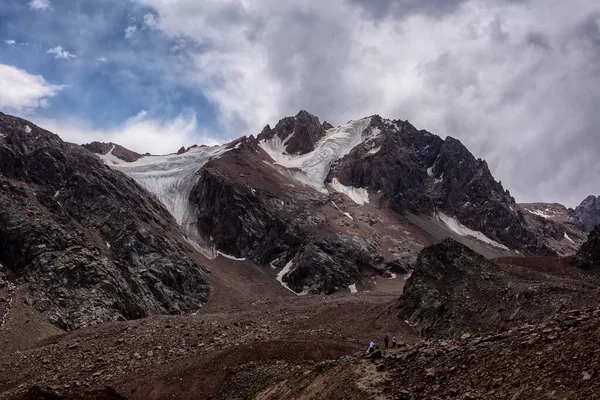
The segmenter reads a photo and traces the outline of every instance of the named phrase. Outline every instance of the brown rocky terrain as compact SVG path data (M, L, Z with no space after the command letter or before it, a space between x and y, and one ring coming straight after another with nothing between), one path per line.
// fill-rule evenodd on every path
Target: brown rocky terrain
M107 167L91 153L79 146L63 142L59 137L26 121L0 113L0 262L0 285L5 286L5 304L14 304L14 295L18 292L32 309L43 314L49 321L62 329L71 329L97 323L139 318L152 314L189 312L198 309L208 296L209 290L203 269L192 257L192 248L184 239L173 218L159 202L130 178Z
M416 266L399 301L399 316L418 328L424 337L448 338L459 336L464 333L492 332L523 323L538 323L562 310L592 305L600 292L600 276L597 271L583 271L571 266L567 260L543 258L541 264L547 269L541 270L526 257L524 263L513 265L513 259L500 259L495 262L490 261L466 247L449 238L440 243L424 249L419 256Z
M281 286L274 278L274 271L266 271L251 263L220 257L213 261L203 260L209 267L209 281L215 292L209 301L192 316L154 316L139 320L99 325L52 336L38 341L27 348L15 351L11 342L4 343L6 351L0 355L0 399L22 398L34 386L62 396L88 393L109 386L126 399L173 398L184 399L229 398L240 397L261 389L272 381L327 360L364 350L369 340L394 332L402 343L414 343L420 340L412 328L397 318L394 309L397 295L402 289L403 280L376 278L377 282L395 284L386 290L327 296L296 296ZM23 318L32 318L14 311L9 317L8 326L14 326Z
M317 367L301 369L290 377L273 384L258 393L254 398L263 400L319 398L342 399L383 399L387 400L450 399L596 399L600 390L599 368L600 359L595 341L600 331L600 310L595 309L564 311L540 324L526 324L495 334L475 334L452 340L426 341L414 346L402 346L376 353L376 357L358 356L338 359Z
M390 121L374 116L336 128L303 111L254 137L243 138L219 147L194 146L166 156L133 155L113 144L94 143L85 148L62 142L57 136L23 120L0 113L0 399L135 399L330 398L337 399L460 398L593 398L598 368L592 341L600 313L595 310L599 287L598 228L587 237L578 233L576 220L543 217L522 209L492 176L484 161L475 159L459 141L416 130L406 121ZM396 335L401 346L363 357L371 339L381 347L384 335Z

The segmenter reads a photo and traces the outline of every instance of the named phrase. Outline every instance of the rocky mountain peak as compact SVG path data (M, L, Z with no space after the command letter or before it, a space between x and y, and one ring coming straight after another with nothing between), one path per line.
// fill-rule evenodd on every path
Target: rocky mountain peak
M113 156L120 160L127 162L133 162L139 159L142 155L136 152L130 150L120 145L110 142L108 143L95 141L81 146L92 152L102 156L111 157Z
M591 232L596 225L600 224L600 196L590 195L578 206L574 210L576 214L583 226L584 232Z
M332 127L331 124L324 122L322 125L318 118L304 110L301 110L296 116L282 118L272 130L268 124L258 136L258 140L265 140L277 137L281 142L287 154L305 154L313 151L317 142L326 135L326 131Z

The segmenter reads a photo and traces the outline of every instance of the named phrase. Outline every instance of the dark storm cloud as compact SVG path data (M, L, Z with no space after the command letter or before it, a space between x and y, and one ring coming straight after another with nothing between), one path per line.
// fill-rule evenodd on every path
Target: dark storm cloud
M525 39L526 44L532 46L545 50L551 50L552 48L548 36L540 32L536 32L531 31L527 35Z
M600 10L593 0L554 1L540 0L368 0L307 0L300 2L276 0L133 0L152 16L149 27L127 20L114 30L134 61L154 47L143 39L145 35L170 46L150 64L139 62L140 76L163 76L178 87L206 100L214 120L202 120L202 126L216 125L215 135L224 141L244 134L256 134L266 124L304 108L335 124L377 113L388 118L408 119L417 126L442 136L458 137L476 156L487 160L494 175L521 201L561 201L573 206L590 193L600 192L600 149L596 126L600 126L600 114L596 109L600 101ZM137 24L137 44L122 39L126 25ZM139 87L156 87L153 82L144 82Z

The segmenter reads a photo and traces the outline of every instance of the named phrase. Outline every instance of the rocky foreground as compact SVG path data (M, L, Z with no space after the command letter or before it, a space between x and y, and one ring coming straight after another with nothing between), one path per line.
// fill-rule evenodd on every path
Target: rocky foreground
M277 383L257 394L255 398L265 400L283 398L294 399L307 398L356 399L370 398L403 400L436 399L597 399L600 392L600 350L597 345L600 329L600 309L563 311L544 323L533 325L526 324L495 334L464 334L456 340L427 341L416 345L378 351L372 356L359 356L344 358L301 371L292 377Z

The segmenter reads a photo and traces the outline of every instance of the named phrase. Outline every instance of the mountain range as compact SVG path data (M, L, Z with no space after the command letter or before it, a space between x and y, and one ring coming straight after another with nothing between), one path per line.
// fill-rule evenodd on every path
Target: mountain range
M49 364L62 360L59 348L71 348L55 334L91 335L97 325L99 342L133 327L149 338L177 323L188 338L195 329L214 336L209 343L217 351L228 351L227 332L253 332L247 343L269 343L290 330L323 339L328 333L317 330L333 318L338 327L352 319L337 308L349 302L347 313L377 311L387 323L362 321L365 336L391 329L405 332L404 343L455 338L466 332L482 334L522 324L538 324L566 309L591 307L600 284L595 267L600 264L600 197L590 196L574 209L553 203L518 203L492 175L486 161L476 158L459 140L420 130L407 121L370 116L336 127L303 110L259 132L218 146L195 145L167 155L139 154L115 143L72 144L26 120L0 113L0 332L10 355L0 361L12 369L23 363L25 372L39 368L20 359L14 352L31 352L31 357L42 348L54 355ZM185 327L189 320L148 319L162 328L126 324L160 315L203 316L206 326ZM0 374L0 397L25 393L20 380ZM111 374L111 378L135 398L145 398L143 386ZM125 371L135 364L122 364L125 354L110 351L103 356ZM346 355L357 348L349 344L323 354L323 358ZM148 345L147 358L162 351L165 343ZM241 314L267 321L263 325L250 323ZM80 369L95 373L95 366L85 367L83 349ZM270 320L273 309L280 309L280 319ZM260 369L260 377L277 376ZM302 314L310 324L294 320ZM161 364L143 364L150 371ZM141 353L134 352L135 363L142 359ZM166 373L155 376L156 382L167 377Z

